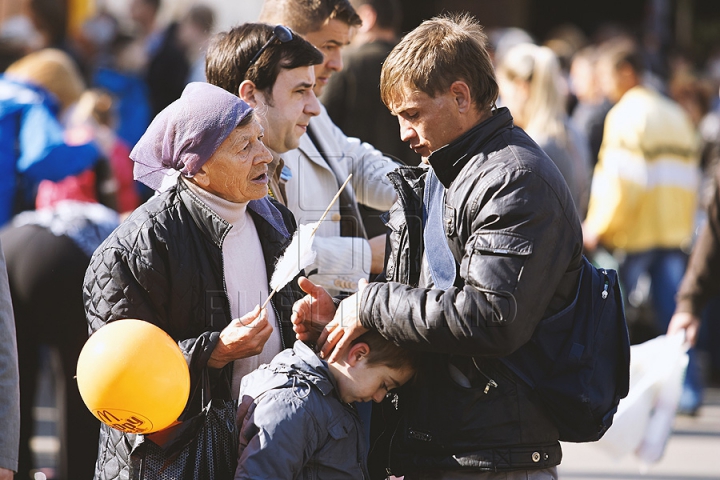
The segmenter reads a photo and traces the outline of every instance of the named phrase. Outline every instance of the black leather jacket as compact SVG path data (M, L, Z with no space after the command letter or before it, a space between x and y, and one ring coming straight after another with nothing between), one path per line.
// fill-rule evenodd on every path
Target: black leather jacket
M91 334L110 321L126 318L137 318L156 324L177 341L189 365L191 377L191 393L200 379L200 375L219 339L219 333L232 319L225 283L221 245L231 226L206 206L183 182L179 181L177 186L158 196L152 198L133 212L94 253L86 273L83 292L87 318ZM249 203L248 207L261 240L269 283L277 259L285 249L296 226L292 215L286 208L265 198ZM142 457L142 437L124 433L102 424L100 446L95 479L133 478L137 474L130 464L132 459ZM293 303L304 295L295 280L274 295L271 302L276 314L284 348L292 347L294 334L290 320ZM221 374L231 379L231 364L222 370L209 369L214 383ZM189 403L179 420L191 417L198 412L200 406Z
M552 161L521 129L513 126L509 110L502 108L452 143L430 155L429 162L446 191L443 222L447 242L457 265L456 285L444 290L434 289L424 281L421 272L423 257L423 194L427 170L404 166L389 175L400 197L389 213L389 253L385 274L387 282L370 284L361 295L361 323L405 347L428 352L418 378L401 390L394 404L401 420L397 427L388 427L371 453L371 466L383 462L395 476L418 470L439 469L514 470L551 467L560 463L561 453L556 429L526 386L498 360L527 343L539 321L569 304L577 287L582 259L582 237L580 223L566 183Z

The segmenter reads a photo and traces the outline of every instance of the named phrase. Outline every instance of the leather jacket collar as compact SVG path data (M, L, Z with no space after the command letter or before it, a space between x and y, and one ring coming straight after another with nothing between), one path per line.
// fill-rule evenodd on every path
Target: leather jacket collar
M452 142L431 154L428 159L439 179L445 188L449 188L451 184L470 159L474 157L488 140L496 135L500 129L513 127L513 121L510 111L505 107L494 110L490 117L476 125Z

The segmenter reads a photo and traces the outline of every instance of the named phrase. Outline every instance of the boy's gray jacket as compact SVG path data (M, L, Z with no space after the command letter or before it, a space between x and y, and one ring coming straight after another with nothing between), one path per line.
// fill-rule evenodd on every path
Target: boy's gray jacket
M265 365L243 378L240 391L238 421L240 431L239 446L239 461L235 479L369 479L365 464L365 448L360 421L354 408L340 400L335 383L325 362L320 359L305 345L298 340L293 349L287 349L275 357L270 365Z

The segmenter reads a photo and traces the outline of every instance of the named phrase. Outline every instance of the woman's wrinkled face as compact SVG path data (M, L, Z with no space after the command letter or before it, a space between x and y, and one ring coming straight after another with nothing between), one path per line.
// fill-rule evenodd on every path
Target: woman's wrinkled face
M239 203L259 199L268 194L268 165L272 160L272 155L262 142L263 134L263 129L257 120L253 119L248 125L237 128L227 137L195 176L195 182L205 190L228 201Z

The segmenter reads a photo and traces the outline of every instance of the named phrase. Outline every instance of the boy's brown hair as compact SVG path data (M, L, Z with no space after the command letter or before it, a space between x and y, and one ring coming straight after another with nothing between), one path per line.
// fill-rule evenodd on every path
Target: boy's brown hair
M265 0L264 4L259 17L260 22L285 25L302 35L320 30L325 23L330 20L338 20L352 27L357 27L361 25L362 21L348 0Z
M417 352L405 349L386 339L377 331L372 330L365 333L351 342L351 346L360 343L366 343L370 349L367 359L368 365L381 365L386 366L392 369L398 369L409 368L417 372L419 365L419 353Z
M489 111L494 105L498 97L498 88L492 63L487 48L487 37L483 31L483 27L469 14L456 14L436 17L423 23L404 37L393 49L383 64L380 83L381 97L386 106L392 109L393 98L405 88L416 89L433 98L439 93L448 90L453 82L461 80L467 83L475 105L482 112Z

